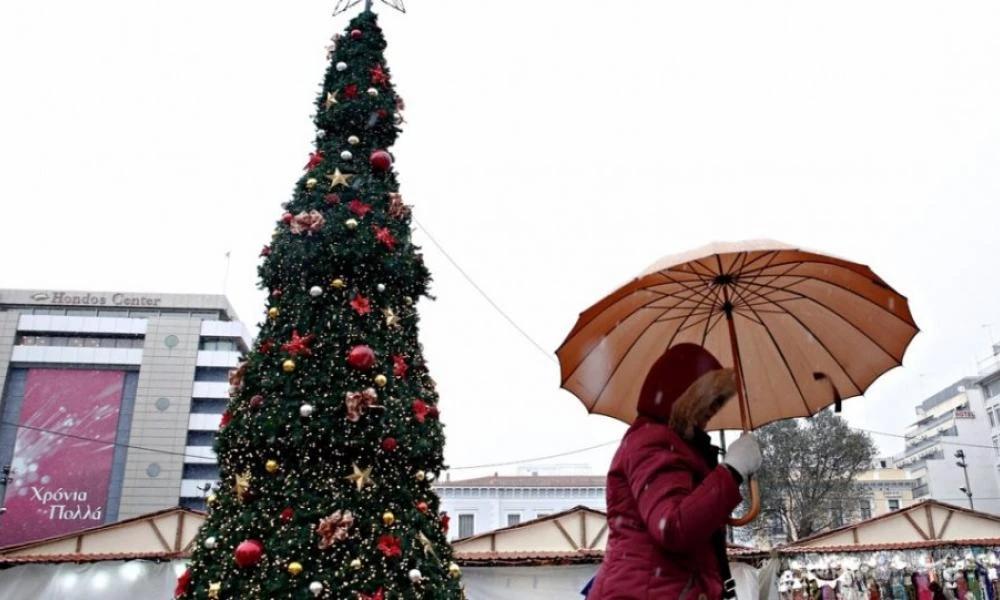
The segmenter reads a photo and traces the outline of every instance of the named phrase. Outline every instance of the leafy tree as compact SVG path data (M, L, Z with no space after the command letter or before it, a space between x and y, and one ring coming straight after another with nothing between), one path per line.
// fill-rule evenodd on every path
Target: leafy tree
M773 542L793 541L855 520L859 517L861 503L867 499L867 493L855 480L856 476L870 468L876 455L876 447L867 434L851 428L843 418L828 409L809 419L780 421L763 428L757 433L764 458L764 467L758 476L761 492L762 509L760 517L746 528L751 536Z
M437 408L437 395L419 344L415 300L428 294L429 274L410 238L410 208L402 202L389 148L397 138L402 103L395 93L383 55L385 41L374 14L367 10L354 18L329 54L330 62L317 103L317 145L278 223L259 270L262 286L269 291L267 314L252 352L230 378L231 396L215 446L220 462L220 487L209 499L209 515L198 537L190 568L179 580L177 595L184 599L458 599L465 595L446 535L448 523L430 483L443 468L444 435Z

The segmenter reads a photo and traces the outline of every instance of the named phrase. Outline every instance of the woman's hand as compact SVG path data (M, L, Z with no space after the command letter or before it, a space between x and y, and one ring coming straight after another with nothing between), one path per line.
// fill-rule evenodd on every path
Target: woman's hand
M729 447L725 456L724 463L739 473L745 481L761 469L763 459L759 445L755 437L751 434L744 434Z

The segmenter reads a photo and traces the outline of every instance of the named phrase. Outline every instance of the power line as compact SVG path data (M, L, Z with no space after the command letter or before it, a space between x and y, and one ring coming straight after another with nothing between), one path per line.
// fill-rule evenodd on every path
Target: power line
M481 296L513 327L531 344L550 360L556 361L553 354L536 341L522 328L485 292L443 247L428 230L414 217L414 222L421 228L426 236L442 254Z
M20 429L26 429L39 432L87 442L96 443L162 454L176 456L198 460L204 460L214 458L207 456L194 456L183 453L135 445L130 444L113 440L95 439L61 431L47 429L30 425L13 423L9 421L3 420L0 425L11 426Z

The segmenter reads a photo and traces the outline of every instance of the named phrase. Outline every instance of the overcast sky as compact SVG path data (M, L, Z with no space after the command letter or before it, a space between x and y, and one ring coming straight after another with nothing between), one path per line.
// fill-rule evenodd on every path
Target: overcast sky
M1000 3L919 1L761 2L748 3L567 0L408 0L408 15L380 8L394 80L406 102L408 123L394 150L403 193L421 224L501 308L541 346L553 352L583 310L659 257L716 240L770 237L863 261L909 298L921 329L902 368L881 379L864 399L850 400L844 410L855 426L901 434L920 399L966 374L989 352L991 331L1000 337L1000 35ZM0 5L0 287L222 293L226 250L233 252L227 291L243 320L256 324L263 313L263 295L255 289L258 257L312 147L311 107L326 65L324 47L349 18L329 16L334 0L174 0L51 0ZM574 397L559 389L559 369L483 299L421 230L416 232L435 278L436 302L422 302L422 340L441 393L449 463L458 467L552 454L616 439L623 427L604 418L588 416ZM614 448L609 447L548 462L588 463L600 473ZM902 447L899 438L877 437L886 453Z

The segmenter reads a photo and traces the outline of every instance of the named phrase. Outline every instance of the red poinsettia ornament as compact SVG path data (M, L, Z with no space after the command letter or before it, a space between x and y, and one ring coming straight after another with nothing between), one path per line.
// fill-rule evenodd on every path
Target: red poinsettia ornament
M381 443L381 447L387 452L391 452L397 449L398 443L396 439L392 437L388 437L383 439Z
M369 314L371 311L371 307L370 302L367 298L360 294L357 294L350 304L351 306L357 314L363 316Z
M364 218L367 213L371 211L372 208L371 205L365 203L358 199L355 199L350 202L348 206L349 210L353 213L359 218Z
M344 94L346 98L352 99L357 97L358 91L358 86L355 84L348 84L344 89Z
M371 75L371 83L375 85L380 85L388 82L388 75L384 71L382 65L377 65L369 70Z
M397 241L391 232L387 227L375 227L375 233L376 239L389 249L394 251Z
M310 154L308 163L305 165L304 170L308 171L313 169L320 165L324 159L324 155L323 151L319 150Z
M296 330L293 330L291 340L282 345L282 350L293 356L309 356L313 353L309 346L315 337L313 333L305 336L300 336Z
M424 423L429 411L429 405L421 399L415 399L412 405L414 417L419 423Z
M359 592L359 600L384 600L384 590L380 587L373 595L369 595L364 593Z
M232 419L232 415L229 411L225 411L222 415L220 421L220 429L224 428L230 423Z
M393 373L395 377L402 379L406 377L409 368L404 357L400 355L395 355L392 357L393 363Z
M402 555L402 550L399 538L391 535L384 535L379 538L378 549L386 557L398 557Z

